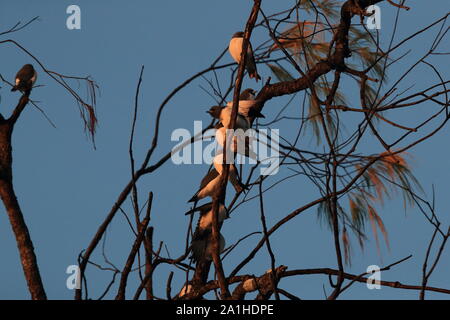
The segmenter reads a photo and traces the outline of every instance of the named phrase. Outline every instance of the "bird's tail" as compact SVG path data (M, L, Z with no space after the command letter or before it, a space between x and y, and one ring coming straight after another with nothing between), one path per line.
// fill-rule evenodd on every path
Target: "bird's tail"
M262 111L255 109L257 108L250 108L248 112L248 116L252 117L261 118L265 118L265 116L260 112Z
M237 175L233 174L229 174L229 179L237 194L238 193L242 192L249 189L248 188L243 182L242 184L242 182Z
M257 81L262 79L261 78L257 72L255 71L256 72L249 73L249 77L251 78L255 78L256 82L259 82Z
M198 191L195 195L194 193L194 195L189 201L188 199L188 203L193 202L197 202L198 200ZM195 205L194 206L195 208Z
M11 90L11 92L17 91L18 90L17 86L13 86Z

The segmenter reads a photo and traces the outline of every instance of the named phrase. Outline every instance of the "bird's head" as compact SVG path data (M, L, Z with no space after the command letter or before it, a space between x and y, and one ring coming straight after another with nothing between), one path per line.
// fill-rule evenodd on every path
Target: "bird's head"
M28 70L33 71L34 69L33 65L31 64L25 64L22 68L23 70L27 70L28 72Z
M214 118L219 119L220 117L221 112L223 108L224 107L218 106L213 106L206 112L209 114Z
M233 34L232 38L243 38L244 36L244 32L240 31L241 32L237 32Z
M254 100L256 95L256 91L251 88L248 88L241 92L239 100Z

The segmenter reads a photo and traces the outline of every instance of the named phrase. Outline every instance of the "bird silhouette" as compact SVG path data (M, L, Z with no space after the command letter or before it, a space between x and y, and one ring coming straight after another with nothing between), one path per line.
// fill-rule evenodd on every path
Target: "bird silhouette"
M13 92L18 90L23 91L31 90L32 86L36 82L37 78L37 73L34 68L31 64L25 64L17 73L15 79L15 84L12 88L11 91Z

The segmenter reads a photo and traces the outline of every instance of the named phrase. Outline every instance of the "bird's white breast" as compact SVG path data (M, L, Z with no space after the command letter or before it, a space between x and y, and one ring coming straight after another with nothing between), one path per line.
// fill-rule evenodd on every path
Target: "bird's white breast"
M243 38L232 38L229 45L229 51L234 60L238 63L240 62L241 53L242 49L243 42Z
M229 105L223 109L221 113L220 120L224 127L228 128L230 127L232 108L232 103L231 106ZM236 120L235 127L237 129L243 129L244 131L250 128L250 126L248 122L243 115L238 112Z
M223 153L220 153L215 156L213 161L214 167L219 174L220 175L222 174L223 168Z
M215 135L217 143L223 148L225 143L226 128L224 126L216 131L216 135ZM234 151L235 151L235 144L237 143L236 136L233 136L233 143L231 146L231 150ZM219 154L214 158L215 160L213 161L219 161L220 154Z
M212 226L212 214L213 212L211 208L204 216L203 215L200 221L199 226L202 229L210 229ZM226 217L226 211L224 206L222 205L219 206L218 218L218 222L220 223L224 221Z
M31 79L32 84L34 84L36 82L37 78L37 73L35 70L33 77Z
M223 125L225 128L229 128L230 123L231 119L231 111L229 108L225 108L221 111L220 116L220 121Z
M254 107L257 103L257 101L255 100L239 100L238 108L238 112L244 116L247 117L250 109ZM234 101L231 101L227 103L227 107L232 108L233 102Z

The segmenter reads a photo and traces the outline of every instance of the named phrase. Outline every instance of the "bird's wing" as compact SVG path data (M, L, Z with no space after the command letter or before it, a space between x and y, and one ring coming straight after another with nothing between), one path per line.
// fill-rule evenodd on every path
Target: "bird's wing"
M200 192L212 181L218 176L218 175L217 171L213 168L213 169L209 171L201 181L200 187L194 195L188 202L193 202L198 200L197 197Z
M247 53L246 65L250 78L260 79L260 77L257 72L257 69L255 60L252 47L250 41L249 43Z
M196 212L200 211L200 215L204 215L207 211L211 210L212 206L212 202L210 202L198 207L193 208L184 214L187 215Z
M213 168L207 174L201 181L200 188L200 190L207 186L207 185L219 175L217 171Z

